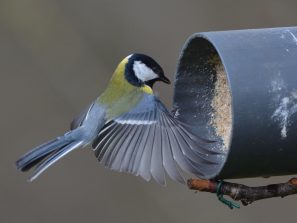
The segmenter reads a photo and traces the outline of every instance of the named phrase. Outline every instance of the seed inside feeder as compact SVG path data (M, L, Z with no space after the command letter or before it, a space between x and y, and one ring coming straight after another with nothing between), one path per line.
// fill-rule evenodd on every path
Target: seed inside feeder
M232 121L231 99L231 95L230 90L228 84L227 76L223 66L220 62L215 65L216 74L216 78L214 90L214 95L211 104L213 111L212 117L210 123L214 127L216 135L223 139L223 150L226 151L229 149L231 135Z

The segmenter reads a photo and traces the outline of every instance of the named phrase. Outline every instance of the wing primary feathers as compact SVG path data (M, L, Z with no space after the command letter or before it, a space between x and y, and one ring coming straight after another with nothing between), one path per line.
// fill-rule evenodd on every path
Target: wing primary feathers
M172 148L173 156L174 159L178 164L184 171L198 175L203 175L202 173L198 171L196 167L193 166L185 156L182 151L181 146L178 141L167 118L164 119L164 121L168 124L166 125L170 127L169 128L167 132L168 134L170 143Z
M148 142L151 128L151 125L149 125L149 126L145 128L142 138L139 144L138 149L136 153L134 162L133 163L132 173L136 175L138 175L140 167L140 163L144 152L145 147ZM149 121L152 117L152 113L149 113Z
M96 148L97 149L96 151L97 157L100 163L107 167L108 165L108 163L107 163L112 152L113 151L111 147L110 146L111 143L114 143L114 140L112 139L116 138L117 139L121 137L121 132L123 129L128 127L123 125L118 125L114 124L112 128L109 129L109 133L103 141L99 142L99 143Z
M210 145L217 141L215 141L207 140L195 135L190 131L185 128L182 123L178 126L180 126L180 131L181 131L191 139L190 141L194 141L197 146L198 146L200 150L202 150L211 155L217 155L221 154L221 152L209 149L210 148L205 148L204 145ZM199 153L202 153L198 151L196 151ZM172 117L171 119L173 119ZM202 154L204 154L203 152Z
M120 139L116 142L114 148L112 144L109 146L113 147L113 151L110 157L109 162L109 166L110 166L112 170L120 171L120 169L122 161L123 156L125 153L127 141L126 139L131 137L128 135L132 132L130 131L134 131L133 127L129 125L127 125L128 128L124 131Z
M105 164L104 165L109 167L108 164L113 151L113 147L112 145L114 142L113 137L111 137L104 143L106 144L102 144L102 148L103 148L100 154L99 155L99 161L100 161ZM112 136L115 136L115 139L120 139L121 135L122 134L124 133L124 129L128 128L126 127L128 126L121 125L116 127L115 127L112 132Z
M199 157L195 156L195 157L197 160L191 161L195 158L193 157L192 158L193 153L188 147L188 145L179 134L179 133L175 127L173 126L171 126L171 129L175 137L176 142L178 143L182 153L185 158L190 164L197 172L205 174L204 173L203 168L205 161ZM166 120L170 121L169 119ZM191 154L188 153L191 152Z
M115 128L111 128L115 126L115 125L116 124L111 121L107 123L103 128L98 135L94 140L92 144L93 150L95 152L96 158L99 154L98 151L98 149L100 153L100 146L98 147L102 142L103 141L111 135L110 132Z
M185 155L194 162L198 164L206 163L207 164L218 164L212 159L216 159L216 157L212 156L208 156L208 154L197 151L199 149L196 145L196 149L192 144L191 146L192 139L182 132L179 128L179 126L176 126L176 125L172 119L168 118L168 121L172 124L171 126L178 141L182 144L181 147L184 154ZM195 141L194 144L195 146Z
M132 154L131 155L129 166L128 168L130 173L133 173L133 168L136 161L136 157L139 150L141 150L140 146L139 146L144 139L144 133L146 132L145 129L146 125L141 125L141 127L138 135L136 140L135 147ZM150 118L151 112L148 112L144 113L139 117L141 121L142 120L151 120Z
M127 171L132 151L133 153L133 149L135 146L135 140L137 132L139 129L139 125L137 125L133 128L132 128L128 135L125 139L121 146L121 152L122 153L118 154L120 161L120 171Z
M93 142L92 145L94 149L93 150L95 151L97 146L106 135L110 133L111 129L113 129L115 127L116 123L114 121L110 121L106 123L103 128L100 132L96 138Z
M165 180L163 162L163 157L162 150L163 150L162 146L161 127L159 124L155 124L155 128L153 141L152 154L150 170L153 177L158 183L164 186L165 186Z
M177 165L173 158L174 157L170 140L168 135L168 131L167 128L163 131L161 132L162 136L162 149L163 165L169 177L183 184L185 184L185 180L181 174L177 167ZM161 113L160 122L161 120L162 126L166 126L166 124L164 121L164 115L165 114Z
M201 137L198 135L193 134L192 132L187 129L187 128L191 128L192 127L188 124L180 121L181 120L176 119L175 120L173 116L172 118L177 122L178 122L182 129L183 129L190 134L188 135L194 138L193 139L193 140L197 141L202 144L212 144L217 142L216 140L208 139Z
M135 145L132 152L131 156L129 160L129 165L127 170L129 173L133 173L133 168L135 161L136 163L136 158L138 150L142 150L141 149L139 146L141 142L143 139L144 132L145 127L143 126L139 126L139 133L135 139ZM143 115L146 116L146 114ZM144 120L146 119L144 118L143 118Z
M148 136L146 141L144 147L142 155L140 159L139 167L137 173L137 175L141 176L144 179L148 181L151 179L150 167L151 161L152 152L153 142L154 138L155 130L156 125L149 125L148 127L149 129ZM156 120L156 114L155 108L152 113L151 119L154 120Z
M149 181L151 178L150 168L152 151L153 142L151 136L151 134L154 134L155 125L153 125L148 127L149 129L149 137L146 142L141 158L139 168L137 174L147 181Z
M125 135L127 135L129 131L130 126L120 124L120 130L110 142L107 146L106 148L106 152L103 155L102 161L104 162L107 167L112 168L112 167L114 164L114 160L117 155L118 151L119 150L122 143L125 138Z
M110 124L109 131L104 131L104 132L99 134L98 138L98 142L94 143L93 142L93 146L95 145L96 146L94 150L95 154L95 155L100 162L102 158L105 153L107 148L108 142L110 142L111 136L115 135L120 131L121 127L120 125L117 129L115 125L116 124L112 125L111 125ZM113 126L113 128L111 127L112 126Z

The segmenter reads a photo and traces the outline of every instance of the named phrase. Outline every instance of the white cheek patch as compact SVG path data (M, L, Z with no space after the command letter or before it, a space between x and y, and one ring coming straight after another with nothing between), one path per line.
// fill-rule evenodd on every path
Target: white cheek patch
M139 61L135 61L133 65L133 69L136 77L142 81L145 82L153 79L158 78L158 76L153 70L148 67L143 63Z

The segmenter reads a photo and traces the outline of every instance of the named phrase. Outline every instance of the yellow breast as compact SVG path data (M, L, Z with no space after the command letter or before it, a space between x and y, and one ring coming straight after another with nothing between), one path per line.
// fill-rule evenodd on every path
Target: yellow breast
M144 93L149 94L153 94L153 89L146 85L142 87L138 87L134 86L127 81L125 77L125 68L128 61L128 56L123 60L122 60L116 69L106 89L103 93L98 99L99 104L103 104L108 107L109 118L119 115L128 111L132 108L137 105L137 104L141 99Z

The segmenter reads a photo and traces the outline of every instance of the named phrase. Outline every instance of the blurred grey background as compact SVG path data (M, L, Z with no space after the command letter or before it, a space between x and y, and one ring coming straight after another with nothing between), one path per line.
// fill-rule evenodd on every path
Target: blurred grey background
M67 0L36 1L22 0L0 0L0 96L1 100L0 181L0 222L44 222L123 222L229 222L286 222L295 218L297 197L293 196L283 199L273 199L262 201L236 211L231 211L219 202L214 195L190 191L182 185L169 181L167 187L162 187L153 182L147 183L139 178L110 171L99 165L91 150L77 150L55 165L33 183L26 182L27 175L19 172L15 169L14 163L17 158L29 149L66 131L72 118L102 92L118 62L127 55L133 52L141 52L151 55L161 64L169 77L173 80L177 60L181 49L188 36L195 32L221 30L267 27L292 26L297 24L297 1L255 1L212 1L208 0L184 1L161 0L133 1L87 0L83 1ZM170 107L172 95L172 86L158 84L156 89L164 102ZM254 185L285 181L290 177L278 177L269 179L254 179L236 180L239 182Z

